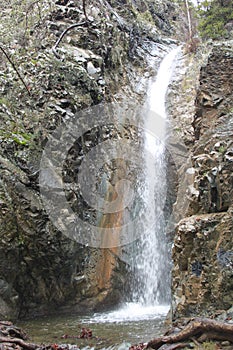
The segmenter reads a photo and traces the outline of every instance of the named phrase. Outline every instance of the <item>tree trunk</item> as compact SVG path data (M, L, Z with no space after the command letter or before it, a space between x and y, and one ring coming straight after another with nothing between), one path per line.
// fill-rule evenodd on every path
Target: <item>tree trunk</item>
M193 38L192 37L192 25L191 21L190 10L188 2L188 0L185 0L186 9L187 13L188 27L189 35L189 39Z

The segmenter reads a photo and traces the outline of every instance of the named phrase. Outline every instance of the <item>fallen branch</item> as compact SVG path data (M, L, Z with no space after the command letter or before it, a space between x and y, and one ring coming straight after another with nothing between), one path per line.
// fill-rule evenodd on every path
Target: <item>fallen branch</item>
M174 344L179 342L186 341L194 336L200 340L204 339L215 340L227 340L233 343L233 324L229 324L209 319L203 318L197 318L192 321L182 330L178 333L172 335L159 337L152 340L147 344L147 348L152 348L156 350L160 348L163 344Z
M27 92L29 95L29 96L31 95L28 87L23 79L14 63L4 48L0 45L0 50L3 52L7 59L9 61L16 73L22 83L27 91Z
M0 328L3 326L11 326L14 324L12 322L8 321L0 321Z
M37 345L32 343L28 343L21 339L16 338L4 337L0 337L0 343L11 343L16 344L22 347L27 350L34 350L38 348L38 346Z

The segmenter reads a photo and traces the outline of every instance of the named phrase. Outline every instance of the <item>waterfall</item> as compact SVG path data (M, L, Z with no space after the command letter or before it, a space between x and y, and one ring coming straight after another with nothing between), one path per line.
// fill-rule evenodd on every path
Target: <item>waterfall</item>
M144 201L149 209L148 212L150 224L146 229L138 245L137 254L135 264L135 278L133 300L144 306L149 306L161 304L169 304L170 296L170 259L166 233L166 227L164 215L164 207L166 199L167 188L166 179L166 162L165 158L166 144L166 115L165 102L167 89L174 69L176 60L180 47L174 49L165 56L159 68L156 78L149 85L147 101L147 110L145 124L145 178L146 184L144 194Z
M130 255L134 256L130 261L132 267L134 278L131 284L132 293L128 298L128 302L120 309L104 314L97 314L93 320L97 322L109 322L126 321L147 320L166 315L169 309L170 299L170 268L171 262L166 235L166 229L164 207L167 193L166 174L166 161L165 157L166 149L166 113L165 102L167 89L176 64L176 58L182 49L178 47L169 52L161 62L156 78L151 80L149 86L146 103L144 143L144 174L145 178L144 183L143 201L148 210L148 216L145 221L145 229L137 243L136 252Z

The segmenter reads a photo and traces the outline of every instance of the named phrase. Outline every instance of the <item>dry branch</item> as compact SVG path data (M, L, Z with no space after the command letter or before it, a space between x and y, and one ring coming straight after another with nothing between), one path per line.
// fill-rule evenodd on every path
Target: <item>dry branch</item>
M162 345L167 344L174 344L179 342L186 341L192 337L197 337L200 341L200 337L204 336L204 339L215 340L227 340L233 343L233 324L229 324L209 319L196 318L192 321L182 330L178 333L172 335L159 337L152 340L147 344L147 348L159 349Z
M83 7L83 11L85 18L87 22L89 21L86 10L86 0L84 0L82 1Z
M107 8L108 11L113 15L114 15L117 22L119 26L122 30L127 30L127 28L126 24L124 20L113 8L109 3L107 0L100 0L101 5L106 8Z
M53 47L52 50L55 55L55 56L59 58L59 56L56 51L57 48L64 36L71 30L77 27L83 26L87 26L89 22L85 21L84 22L76 23L70 26L62 32L60 36Z
M28 87L20 74L16 66L6 51L2 46L1 44L0 46L0 50L3 52L7 59L10 63L15 71L18 77L24 86L27 91L30 97L30 92Z

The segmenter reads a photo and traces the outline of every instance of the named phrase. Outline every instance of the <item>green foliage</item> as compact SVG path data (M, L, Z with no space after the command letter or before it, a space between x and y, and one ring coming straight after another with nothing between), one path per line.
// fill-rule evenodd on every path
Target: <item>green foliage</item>
M12 141L21 146L28 146L30 143L32 139L32 135L24 132L16 132L18 133L12 132L7 132L1 131L0 134L0 139L4 140L10 142L8 141L12 142Z
M216 350L217 348L216 343L212 342L204 342L202 345L203 350Z
M200 345L195 345L193 349L196 350L217 350L218 348L216 344L217 343L215 343L211 341L209 342L207 341L205 342ZM185 350L187 350L190 348L186 348L185 346Z
M43 27L43 22L48 16L51 12L54 7L52 0L23 0L19 1L15 0L9 0L7 1L1 1L0 4L1 17L0 30L1 42L5 47L13 45L15 47L19 46L25 48L29 46L31 37L36 28L41 31L45 30Z
M146 4L144 11L139 11L133 4L130 8L131 12L135 19L138 25L142 24L142 25L147 23L150 24L154 24L154 21L151 13L149 9L148 4Z
M12 137L13 141L20 145L28 145L31 139L31 135L29 134L23 133L21 134L15 134L11 135L14 137Z
M226 28L226 24L231 23L233 16L233 7L232 2L228 0L223 1L217 0L204 0L199 7L198 12L200 19L199 24L199 28L200 34L203 39L211 39L216 40L228 37L228 32Z
M227 149L225 146L222 145L220 146L218 151L221 153L225 153Z
M142 20L145 20L143 21L148 22L154 24L154 21L152 16L149 10L148 10L143 13L141 15Z

